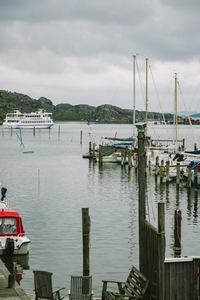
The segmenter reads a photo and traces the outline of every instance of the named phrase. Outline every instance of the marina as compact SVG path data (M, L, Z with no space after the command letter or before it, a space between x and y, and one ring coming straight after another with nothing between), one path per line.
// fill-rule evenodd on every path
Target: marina
M33 270L39 269L53 272L54 289L65 286L63 293L67 298L71 275L82 275L82 262L81 211L82 207L89 207L91 220L90 243L90 274L92 275L94 298L101 296L102 286L102 280L110 279L124 281L132 266L139 267L138 222L138 177L135 173L135 168L122 167L118 164L102 164L102 168L92 160L83 160L82 155L88 151L88 145L89 141L87 124L79 123L60 123L54 125L49 135L49 131L36 131L34 136L32 130L22 130L23 141L25 148L20 144L14 131L2 129L0 137L1 147L1 165L2 169L0 183L8 189L7 196L9 202L23 218L24 227L31 241L31 249L28 261L28 268L24 269L20 284L23 289L33 291ZM166 257L173 257L173 237L174 209L182 209L182 256L199 256L199 205L193 189L189 195L184 183L180 183L178 191L175 183L170 183L169 187L155 180L155 175L147 170L147 220L157 227L157 205L160 200L165 202ZM92 133L97 144L100 143L101 136L114 136L117 130L119 136L131 136L132 125L121 125L118 130L115 125L93 124ZM178 130L179 139L185 139L185 146L187 150L193 150L195 142L188 127L181 126ZM161 125L156 125L157 134L162 138L165 134L165 127ZM196 124L195 131L199 141L200 135L199 131L200 127ZM22 155L24 151L28 151L30 149L35 152L30 155ZM148 132L153 136L154 130L149 127ZM168 129L173 133L173 126L168 125ZM80 131L84 134L80 143Z

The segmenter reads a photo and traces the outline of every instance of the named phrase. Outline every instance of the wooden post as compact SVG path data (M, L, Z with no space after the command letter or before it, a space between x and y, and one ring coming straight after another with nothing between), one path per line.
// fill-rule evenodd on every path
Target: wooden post
M90 271L89 258L89 250L90 232L90 221L89 212L89 208L82 208L82 226L83 244L83 276L89 276Z
M102 159L101 148L101 144L99 144L99 166L103 165L102 164Z
M188 190L192 189L191 188L191 180L192 174L191 169L192 171L192 166L191 164L188 168Z
M177 190L179 188L180 180L180 163L177 163L176 168L176 184Z
M181 214L181 210L175 210L174 219L174 242L175 240L174 245L174 257L181 257L181 221L182 217Z
M197 190L198 186L198 170L196 166L194 169L194 184L195 192Z
M196 166L194 169L194 182L195 196L195 201L197 201L198 193L198 169Z
M145 209L145 197L146 189L145 170L145 161L144 142L145 138L144 131L139 131L138 129L138 166L139 174L138 178L139 192L139 202L138 206L139 210L139 257L140 269L142 265L142 259L144 256L144 251L146 251L144 248L144 243L142 238L143 236L142 227L141 223L145 220L146 216Z
M165 274L164 270L165 250L165 215L164 202L159 202L158 205L158 284L159 300L164 300L164 292Z
M80 144L82 144L82 130L80 133Z
M50 139L50 135L51 127L49 127L49 137Z
M163 172L164 166L164 162L165 161L161 160L160 174L160 181L161 185L163 181Z
M131 151L128 151L128 166L130 170L131 167Z
M35 136L35 126L33 129L33 136Z
M183 151L185 151L185 139L183 139L182 150Z
M11 128L11 137L12 135L12 126Z
M121 150L121 167L125 166L124 165L124 152L125 151Z
M14 288L15 287L16 275L14 274L9 274L8 277L8 288Z
M95 143L93 143L93 161L95 158Z
M169 161L166 161L166 184L169 184Z
M157 181L157 177L159 169L159 158L160 157L156 156L156 160L155 173L155 178Z
M91 158L91 140L89 143L89 155Z

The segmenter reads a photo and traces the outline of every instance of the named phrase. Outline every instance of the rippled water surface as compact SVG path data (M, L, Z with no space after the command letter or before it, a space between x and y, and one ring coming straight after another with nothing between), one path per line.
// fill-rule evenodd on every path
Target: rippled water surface
M22 139L25 149L20 143L15 130L11 131L0 128L0 164L1 170L0 181L1 187L6 187L9 206L17 211L22 217L26 233L31 241L29 259L29 269L25 270L20 284L24 289L33 290L33 270L39 269L53 272L53 283L54 289L64 286L66 288L62 294L66 296L70 287L70 275L82 275L83 268L82 255L82 207L88 207L91 220L90 245L90 273L93 278L94 297L101 296L102 279L125 280L132 265L138 267L138 180L133 167L129 171L127 166L122 170L119 164L104 164L100 170L98 164L81 157L88 151L89 140L89 126L84 123L56 123L49 134L49 130L36 131L35 137L32 130L22 130ZM166 245L166 257L173 256L173 238L174 210L178 208L182 210L182 255L200 255L200 245L199 204L192 193L188 196L186 187L182 183L178 192L175 184L171 184L167 190L165 185L161 186L159 180L155 183L154 175L148 173L147 180L147 219L157 228L157 203L161 200L165 201ZM92 130L95 141L99 143L102 136L114 136L116 132L118 137L127 137L132 135L132 125L106 125L92 124ZM196 141L195 136L200 142L200 126L194 126L194 133L189 126L178 126L178 139L185 138L187 150L192 150ZM158 125L154 127L149 126L148 133L153 138L159 137L165 139L173 137L173 126ZM83 134L83 141L80 145L80 134L81 130ZM22 153L25 151L34 151L34 153ZM60 125L60 138L58 135Z

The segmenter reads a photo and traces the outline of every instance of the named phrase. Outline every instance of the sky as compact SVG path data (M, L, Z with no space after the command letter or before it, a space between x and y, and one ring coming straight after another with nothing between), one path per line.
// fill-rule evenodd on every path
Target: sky
M51 100L53 104L68 103L72 105L83 104L91 105L96 107L103 104L108 104L127 109L145 110L147 105L147 109L152 112L173 112L175 104L175 72L177 76L177 111L200 112L200 17L200 0L192 0L93 0L0 0L0 89L25 94L35 99L45 97ZM135 73L135 89L133 82ZM133 56L137 57L134 64Z

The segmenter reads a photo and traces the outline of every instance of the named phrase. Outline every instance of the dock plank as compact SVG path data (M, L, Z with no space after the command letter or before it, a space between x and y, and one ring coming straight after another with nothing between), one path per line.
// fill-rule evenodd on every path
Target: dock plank
M21 299L24 300L30 300L30 299L25 292L15 280L14 288L8 288L8 277L10 273L9 272L5 266L1 259L0 260L0 300L6 299L13 300L17 300Z

